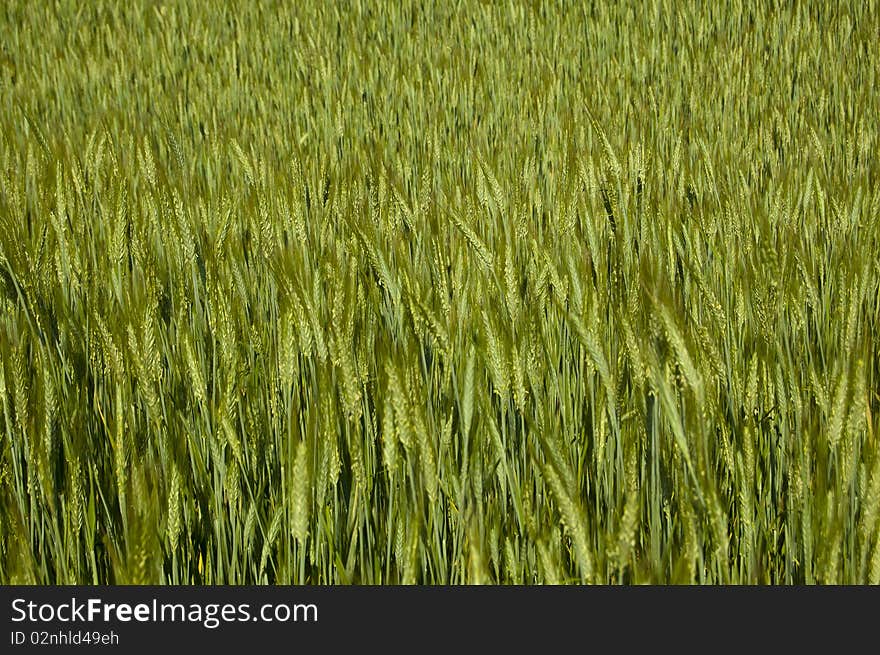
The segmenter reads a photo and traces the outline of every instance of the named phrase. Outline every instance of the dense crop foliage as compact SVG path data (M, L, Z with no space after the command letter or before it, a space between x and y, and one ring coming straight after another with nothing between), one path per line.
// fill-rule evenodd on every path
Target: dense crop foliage
M187 583L880 582L880 343L880 199L878 153L880 10L876 3L690 2L595 3L377 2L57 2L4 1L0 12L0 583Z

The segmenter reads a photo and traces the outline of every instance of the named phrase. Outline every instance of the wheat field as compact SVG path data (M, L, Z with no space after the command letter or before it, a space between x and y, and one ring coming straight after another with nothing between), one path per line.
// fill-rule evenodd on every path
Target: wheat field
M880 10L877 2L839 3L648 1L639 3L447 2L31 2L12 0L0 6L0 572L2 584L464 584L647 583L880 584L880 200L878 152Z

